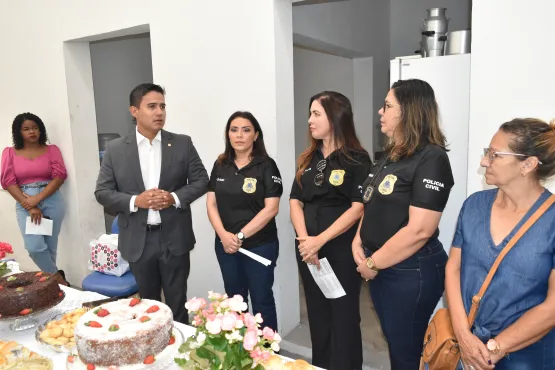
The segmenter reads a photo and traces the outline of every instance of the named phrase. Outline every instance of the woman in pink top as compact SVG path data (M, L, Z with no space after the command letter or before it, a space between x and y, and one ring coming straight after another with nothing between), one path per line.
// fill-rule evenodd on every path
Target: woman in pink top
M25 247L35 264L43 271L54 274L61 284L69 285L65 279L65 273L57 267L56 262L58 237L63 219L65 209L63 199L59 191L67 176L62 156L58 147L54 145L47 145L47 134L43 121L37 116L30 113L22 113L15 118L12 127L12 134L14 146L5 148L2 154L0 178L0 185L9 192L16 201L16 214L18 222L24 241ZM41 224L42 218L50 218L53 222L52 236L30 235L25 234L27 216L36 224Z

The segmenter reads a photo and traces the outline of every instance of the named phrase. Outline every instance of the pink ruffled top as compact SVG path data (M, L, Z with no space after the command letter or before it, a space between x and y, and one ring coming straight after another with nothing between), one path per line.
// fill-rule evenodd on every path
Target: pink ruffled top
M36 182L45 181L49 181L55 178L60 178L66 180L67 174L62 155L59 149L56 145L48 145L46 153L34 159L30 159L16 155L14 147L7 147L3 150L1 162L0 185L5 189L11 185L17 185L19 186Z

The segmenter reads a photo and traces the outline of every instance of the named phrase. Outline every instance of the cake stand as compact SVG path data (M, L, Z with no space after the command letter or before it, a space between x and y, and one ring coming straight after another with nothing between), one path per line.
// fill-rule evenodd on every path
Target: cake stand
M12 321L9 326L12 331L20 331L30 329L39 326L38 316L46 312L54 307L64 300L65 296L65 292L61 290L62 294L55 302L54 300L51 305L47 307L42 308L24 316L10 317L0 317L0 321L8 322Z
M179 354L179 348L184 342L184 336L180 329L174 326L172 330L172 334L175 338L175 343L166 347L163 351L156 355L156 361L152 364L147 365L145 364L138 364L122 366L110 366L108 367L96 366L94 370L110 370L114 369L121 370L161 370L178 369L179 367L175 364L174 360ZM74 349L70 355L73 357L73 363L66 361L67 370L87 370L87 365L83 363L77 353L77 349Z

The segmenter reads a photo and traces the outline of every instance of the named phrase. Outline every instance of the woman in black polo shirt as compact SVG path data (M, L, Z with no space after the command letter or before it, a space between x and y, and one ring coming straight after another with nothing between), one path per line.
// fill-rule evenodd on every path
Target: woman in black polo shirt
M226 292L229 297L240 293L247 303L249 292L254 312L262 315L265 325L277 331L277 319L275 302L272 289L274 280L274 271L279 252L279 244L275 219L279 209L279 199L283 191L280 173L273 159L267 155L260 125L254 116L248 112L235 112L228 120L225 131L225 151L219 156L212 169L207 197L207 208L210 221L216 232L215 250L222 273ZM237 253L240 247L246 249L271 261L271 266L266 266L241 253Z
M312 345L312 361L314 365L330 370L353 370L362 368L362 347L360 325L359 298L361 280L353 260L350 247L356 231L356 224L363 212L360 188L371 166L368 154L362 147L356 135L350 101L340 93L325 91L311 98L309 109L309 131L311 135L311 145L299 157L296 178L293 184L290 197L291 218L297 235L297 261L305 292ZM327 299L317 285L306 264L319 265L319 259L327 259L347 295L334 299Z
M438 238L438 225L454 182L450 164L446 151L446 140L439 126L438 117L438 108L433 90L429 84L420 80L401 80L393 84L379 113L381 117L381 130L390 139L384 159L375 165L362 187L364 205L364 214L352 246L354 259L362 276L367 280L371 279L370 288L371 297L383 331L388 343L392 370L418 370L423 343L424 334L430 318L444 290L445 267L448 256Z

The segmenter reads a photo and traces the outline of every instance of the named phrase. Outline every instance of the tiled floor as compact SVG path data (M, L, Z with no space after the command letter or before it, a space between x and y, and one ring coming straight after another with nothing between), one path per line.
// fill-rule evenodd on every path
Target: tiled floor
M363 284L361 291L360 303L361 315L361 322L363 345L364 369L375 369L386 370L390 369L387 351L387 345L381 331L378 320L370 299L368 288L368 284ZM300 288L301 317L299 326L284 338L282 345L283 351L285 356L297 358L310 358L311 354L311 345L305 299L302 284Z

